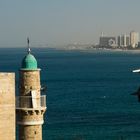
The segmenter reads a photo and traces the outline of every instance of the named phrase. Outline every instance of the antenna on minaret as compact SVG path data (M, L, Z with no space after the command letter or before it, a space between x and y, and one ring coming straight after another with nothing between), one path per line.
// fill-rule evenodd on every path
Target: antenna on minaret
M32 52L31 51L29 44L30 42L29 41L29 37L27 37L27 43L28 47L27 45L28 49L28 53Z

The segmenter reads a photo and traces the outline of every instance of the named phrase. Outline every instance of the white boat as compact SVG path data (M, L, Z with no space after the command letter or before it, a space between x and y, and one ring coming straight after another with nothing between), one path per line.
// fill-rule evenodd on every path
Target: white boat
M135 73L140 73L140 69L138 69L136 70L131 71Z

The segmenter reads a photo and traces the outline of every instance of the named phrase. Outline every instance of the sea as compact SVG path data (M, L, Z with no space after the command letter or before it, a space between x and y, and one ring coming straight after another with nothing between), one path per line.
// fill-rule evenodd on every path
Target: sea
M136 73L132 73L132 70L140 68L140 51L135 51L93 50L63 50L48 48L32 48L32 53L36 58L38 62L38 67L41 68L41 86L47 86L47 91L42 93L47 96L47 110L44 116L44 120L45 122L42 129L43 140L140 140L140 104L136 96L130 95L135 92L136 92L140 85L140 74ZM21 66L22 59L26 54L26 48L0 48L0 71L5 72L16 72L16 95L18 95L19 70Z

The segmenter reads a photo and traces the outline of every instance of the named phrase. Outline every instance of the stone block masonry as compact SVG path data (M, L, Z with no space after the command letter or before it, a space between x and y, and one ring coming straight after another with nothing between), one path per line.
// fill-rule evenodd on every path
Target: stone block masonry
M15 140L15 74L13 73L0 73L0 140Z

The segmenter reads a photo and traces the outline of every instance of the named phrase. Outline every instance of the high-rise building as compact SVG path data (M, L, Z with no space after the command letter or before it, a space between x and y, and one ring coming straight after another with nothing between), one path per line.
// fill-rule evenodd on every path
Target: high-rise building
M45 95L41 95L40 74L40 70L37 66L37 61L35 57L31 54L29 46L29 39L28 42L28 51L27 55L23 58L21 67L19 75L19 95L16 100L17 101L16 106L17 119L17 123L19 126L19 140L42 140L42 126L44 122L43 117L43 116L46 110L46 97Z
M126 47L130 45L130 40L129 36L125 35L121 35L119 36L118 37L118 43L117 41L118 46L122 47Z
M116 44L116 38L114 37L109 37L101 36L99 41L99 45L102 47L114 47Z
M130 31L130 43L131 47L133 47L134 48L138 46L139 38L139 33L137 32L132 31L131 33Z
M121 36L122 35L118 36L117 41L118 46L122 46L122 41Z
M128 36L126 36L126 46L130 46L130 37Z

